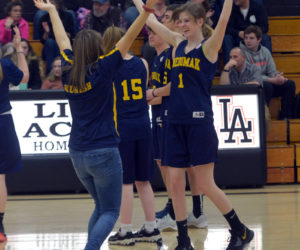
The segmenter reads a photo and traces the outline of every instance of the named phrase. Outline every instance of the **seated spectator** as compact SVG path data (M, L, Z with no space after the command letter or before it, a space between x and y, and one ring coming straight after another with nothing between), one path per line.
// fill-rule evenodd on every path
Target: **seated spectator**
M229 60L229 53L232 48L239 45L240 41L244 39L244 30L250 25L257 25L262 29L263 33L262 40L262 44L267 47L272 52L271 45L271 41L270 37L266 34L268 31L268 19L266 10L263 5L260 4L253 0L235 0L234 3L230 19L226 30L226 34L224 38L223 47L222 45L224 63L227 63Z
M120 8L112 7L109 0L93 0L93 5L92 10L91 12L87 14L84 20L83 28L96 30L102 34L103 34L107 27L113 25L117 26L121 28L125 28L126 26L122 17L122 12Z
M230 52L230 59L228 63L224 66L224 69L221 75L219 84L222 85L234 85L251 84L262 85L262 77L260 72L260 68L258 66L251 64L246 61L246 58L244 53L241 48L237 47L234 47Z
M262 82L263 82L261 74L260 69L257 65L251 64L246 61L246 57L244 51L239 47L234 47L230 52L230 59L228 63L224 67L223 71L221 75L219 85L234 85L253 84L262 86ZM265 129L267 135L270 125L270 115L269 108L264 104L265 120Z
M59 49L55 40L54 33L53 34L52 24L51 24L49 15L47 12L47 14L41 17L41 27L39 30L39 34L40 40L44 45L42 52L42 56L43 58L46 62L46 71L47 75L50 72L52 63L56 57L60 55ZM73 39L75 35L74 28L74 24L73 15L69 12L65 10L64 9L63 0L50 0L55 6L59 14L61 20L69 38Z
M40 57L36 54L29 43L26 39L22 39L21 42L22 47L26 58L29 70L29 74L28 89L39 89L41 88L42 80L44 77L44 63Z
M29 39L29 27L28 22L23 19L22 16L23 4L21 0L13 0L15 1L10 1L6 4L5 11L7 17L1 20L0 21L0 42L2 46L12 41L13 37L12 32L12 28L10 28L14 25L16 25L19 27L21 38Z
M59 56L58 57L53 61L52 68L52 69L43 83L41 89L47 90L56 89L63 89L62 80L61 60Z
M240 46L244 52L246 56L246 60L250 63L258 65L260 68L263 79L263 85L265 97L266 102L268 106L272 97L281 97L281 111L279 117L279 119L293 118L293 109L295 94L295 85L294 81L290 80L283 76L283 73L277 72L275 63L269 50L261 44L263 34L261 29L257 26L251 25L245 30L244 41L240 43Z
M211 7L211 1L209 0L191 0L191 2L195 2L200 3L202 4L206 12L206 24L207 24L212 27L213 26L213 22L212 17L214 15L214 11Z

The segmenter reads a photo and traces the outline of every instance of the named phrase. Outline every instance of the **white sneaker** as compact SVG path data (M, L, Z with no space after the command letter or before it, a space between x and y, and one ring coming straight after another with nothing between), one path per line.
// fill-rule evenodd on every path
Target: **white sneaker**
M198 218L195 217L192 211L188 216L187 219L187 225L189 226L193 226L199 228L206 228L208 227L207 218L204 214L200 215L200 217Z
M172 219L169 213L168 214L161 218L162 219L157 220L157 226L160 231L165 230L171 229L173 230L177 230L177 226L176 221Z

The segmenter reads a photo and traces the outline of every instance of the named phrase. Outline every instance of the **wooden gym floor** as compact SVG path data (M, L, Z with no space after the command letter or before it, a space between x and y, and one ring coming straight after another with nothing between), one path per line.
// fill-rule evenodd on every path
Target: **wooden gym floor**
M89 217L93 208L93 203L87 194L76 194L70 195L8 196L7 210L4 221L8 238L6 244L0 244L0 249L13 250L75 250L83 249L86 241L86 230ZM292 250L300 249L300 185L275 185L257 189L245 189L225 190L240 218L255 231L255 237L247 249L256 250ZM219 250L226 249L229 234L226 222L209 200L205 196L204 201L204 208L209 224L208 229L188 229L196 250L204 249ZM157 249L156 244L139 243L132 247L108 246L107 240L100 250L122 250L131 249L140 250ZM176 232L163 232L164 249L173 250L176 246ZM137 231L143 222L143 214L137 197L135 203L133 227ZM167 200L166 193L155 193L157 210L162 208ZM192 202L189 192L187 192L187 203L190 212L192 208ZM114 233L118 228L119 220L115 226Z

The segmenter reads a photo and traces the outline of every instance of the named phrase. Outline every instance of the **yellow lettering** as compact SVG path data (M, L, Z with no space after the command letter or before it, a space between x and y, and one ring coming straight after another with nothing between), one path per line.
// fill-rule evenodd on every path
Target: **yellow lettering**
M188 67L189 67L189 64L190 58L188 58L184 57L183 60L183 65L181 66Z
M195 69L199 71L200 71L200 66L199 65L200 63L200 59L196 58L195 59Z

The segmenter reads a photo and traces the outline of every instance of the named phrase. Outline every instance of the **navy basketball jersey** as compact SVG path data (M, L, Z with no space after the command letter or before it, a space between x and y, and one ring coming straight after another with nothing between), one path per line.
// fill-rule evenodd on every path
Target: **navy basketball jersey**
M164 77L165 66L165 62L167 57L168 51L168 49L167 49L155 57L153 60L150 72L151 72L150 77L150 78L153 88L158 88L163 86L164 84L164 80L167 81ZM152 105L152 124L159 123L161 123L161 119L162 105Z
M179 44L176 50L172 66L171 77L171 92L169 101L168 120L170 123L189 124L193 124L213 118L212 105L210 93L213 79L216 71L217 63L212 63L208 61L203 52L203 43L189 52L185 53L185 48L187 44L187 39Z
M139 58L134 56L129 59L124 59L124 62L122 66L116 74L114 80L114 84L116 92L117 102L117 125L121 140L133 140L142 138L150 133L150 122L146 98L147 78L147 71L143 61Z
M172 63L173 61L172 56L173 46L172 46L167 50L166 57L164 71L163 86L167 85L171 80L171 73ZM162 99L162 106L161 113L162 121L166 121L168 113L168 106L169 96L163 96Z

